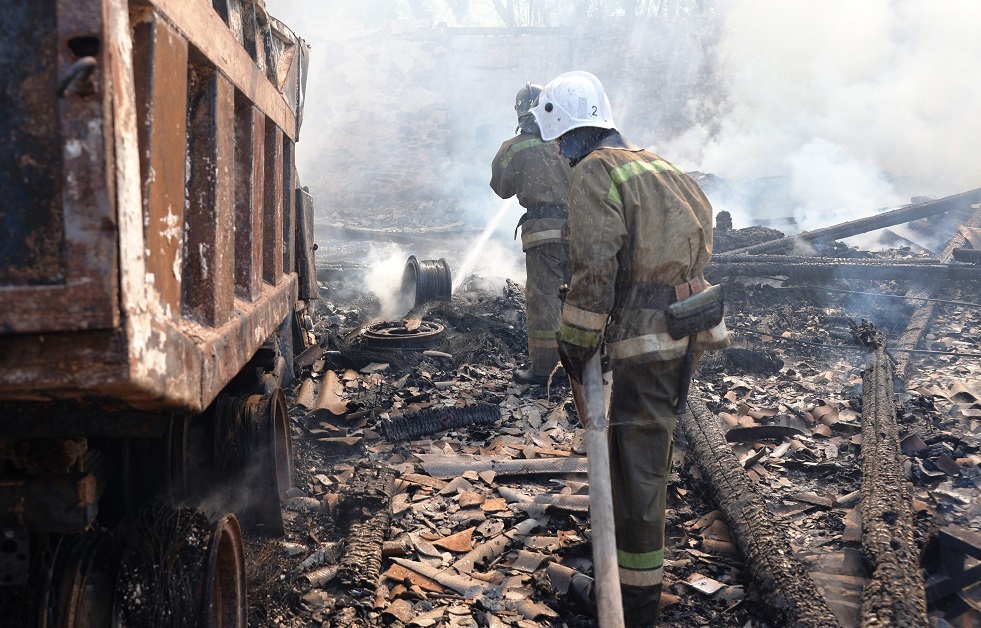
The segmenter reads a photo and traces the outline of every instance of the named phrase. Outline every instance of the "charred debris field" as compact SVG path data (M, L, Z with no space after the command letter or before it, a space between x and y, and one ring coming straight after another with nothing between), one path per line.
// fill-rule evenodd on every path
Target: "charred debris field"
M927 231L949 233L933 252L904 240L895 247L871 253L839 242L859 226L790 238L766 228L718 230L710 280L724 284L733 348L703 357L693 383L688 413L678 420L668 505L665 592L661 599L663 626L890 626L894 625L977 626L981 620L978 561L981 556L981 308L977 304L979 270L973 263L980 209L962 200L940 213L895 217ZM514 282L473 281L454 296L429 302L398 321L380 321L378 296L359 290L359 263L341 261L321 269L322 299L314 319L317 344L296 358L296 381L289 399L297 477L285 503L286 536L248 540L249 625L400 626L596 626L577 599L578 574L592 574L584 436L566 382L542 386L516 385L511 376L525 355L523 292Z

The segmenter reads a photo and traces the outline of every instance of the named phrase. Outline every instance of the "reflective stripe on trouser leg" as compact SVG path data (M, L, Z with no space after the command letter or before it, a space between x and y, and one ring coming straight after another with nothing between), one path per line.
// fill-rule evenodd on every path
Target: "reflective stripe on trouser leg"
M672 410L677 393L682 359L631 365L614 364L609 433L612 483L618 557L625 620L628 625L651 623L656 620L663 572L666 491L676 418Z
M561 307L562 303L558 295L559 287L563 284L565 268L568 264L568 250L566 245L558 243L546 243L526 250L526 266L527 270L526 293L529 356L532 372L537 375L549 375L558 361L558 356L555 335L560 325Z

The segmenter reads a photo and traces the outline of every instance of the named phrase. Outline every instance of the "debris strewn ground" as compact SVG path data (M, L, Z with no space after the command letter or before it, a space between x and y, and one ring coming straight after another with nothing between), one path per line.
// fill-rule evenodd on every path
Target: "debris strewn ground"
M316 329L319 349L307 355L291 398L297 475L286 506L287 537L251 542L250 599L253 622L271 625L518 626L595 626L571 593L576 573L591 574L591 553L583 438L567 384L556 380L549 387L517 385L511 375L526 353L520 288L464 292L427 308L425 318L445 326L444 336L425 350L383 349L359 345L356 330L376 317L378 302L336 272L326 284ZM693 389L716 418L742 468L762 495L768 510L841 626L857 626L863 586L869 577L862 555L861 470L862 373L870 357L852 338L864 319L873 321L887 335L901 331L912 308L902 300L874 294L903 295L903 281L837 280L816 285L802 281L740 278L727 282L727 321L733 330L734 348L704 358ZM911 491L918 558L929 584L951 569L949 551L941 557L936 532L953 524L969 531L981 528L981 455L981 308L965 304L977 298L969 282L942 291L925 352L913 355L916 374L897 393L902 462ZM663 625L763 626L767 621L760 595L723 513L717 508L679 430L669 496ZM978 601L970 589L929 602L932 625L978 625ZM352 569L351 544L360 544L366 570ZM918 254L901 248L887 253L895 259Z

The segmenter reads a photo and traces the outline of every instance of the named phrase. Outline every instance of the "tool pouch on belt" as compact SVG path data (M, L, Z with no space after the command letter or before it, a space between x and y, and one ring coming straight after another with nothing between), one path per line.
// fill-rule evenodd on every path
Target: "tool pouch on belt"
M724 296L722 286L715 285L709 287L702 291L668 305L665 309L665 318L667 330L670 336L676 340L695 335L700 332L708 330L722 322L724 311Z

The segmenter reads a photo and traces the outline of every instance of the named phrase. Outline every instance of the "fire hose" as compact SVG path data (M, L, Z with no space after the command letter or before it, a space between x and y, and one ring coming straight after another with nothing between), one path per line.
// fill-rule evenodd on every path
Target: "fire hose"
M624 623L616 548L609 450L607 435L608 423L600 354L596 352L584 365L582 385L570 377L576 407L580 418L585 427L590 501L590 515L594 568L594 584L600 628L622 628Z

